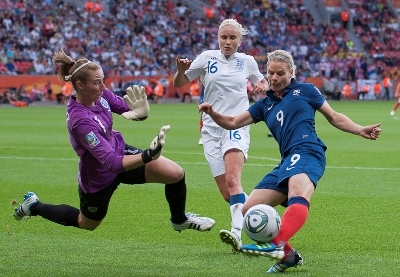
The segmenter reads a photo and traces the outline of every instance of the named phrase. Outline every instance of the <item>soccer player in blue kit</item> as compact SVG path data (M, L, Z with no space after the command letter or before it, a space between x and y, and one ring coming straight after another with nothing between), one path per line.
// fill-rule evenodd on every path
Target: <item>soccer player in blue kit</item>
M16 220L31 216L40 216L58 224L90 230L96 229L105 218L112 195L121 183L128 184L160 183L165 184L165 195L171 215L170 222L173 228L179 232L186 229L194 229L200 231L208 231L216 224L213 219L205 217L199 217L191 213L185 213L186 195L185 173L179 165L161 155L169 125L163 126L148 148L144 150L126 144L121 133L113 129L113 113L120 115L127 119L134 120L145 120L150 112L145 89L134 86L127 89L127 94L122 99L106 87L103 82L104 74L100 65L85 59L74 60L62 51L54 53L53 62L59 66L58 77L62 80L71 82L75 91L71 97L67 106L67 125L71 146L79 157L78 189L80 202L80 209L67 205L54 205L41 202L33 191L25 194L22 204L15 209L14 216ZM131 208L136 204L132 196Z
M204 86L204 101L212 104L219 110L231 115L239 113L248 109L249 105L247 90L248 79L253 83L255 92L264 92L268 87L267 81L259 70L257 62L252 56L237 52L243 38L248 32L241 24L234 19L225 19L220 25L218 31L219 50L207 50L198 55L194 61L176 57L177 71L174 77L174 87L180 87L199 77L201 82ZM231 246L234 253L239 253L241 245L241 233L243 225L243 217L241 210L247 196L243 190L241 179L243 166L248 157L248 152L250 141L250 127L246 126L232 130L226 130L217 125L207 114L202 114L203 127L201 129L201 137L205 155L211 172L222 196L229 204L231 219L231 230L220 229L220 239Z
M302 227L306 221L310 205L310 201L317 184L324 172L326 164L325 152L327 148L317 135L315 129L315 110L321 112L330 124L342 131L351 133L372 140L376 140L381 132L380 124L362 126L355 123L345 115L334 111L315 86L307 83L299 83L294 79L295 67L292 56L284 50L276 50L267 55L267 79L271 89L267 91L267 96L254 103L248 110L234 116L221 114L208 103L199 104L199 111L208 114L220 126L229 130L237 128L262 121L266 123L279 145L281 161L275 168L262 179L249 196L242 208L243 215L250 208L257 204L266 204L274 207L281 204L288 207L282 217L281 228L277 236L270 243L242 245L242 254L254 256L265 256L279 261L266 272L282 272L288 268L303 264L303 260L300 254L292 248L289 241Z

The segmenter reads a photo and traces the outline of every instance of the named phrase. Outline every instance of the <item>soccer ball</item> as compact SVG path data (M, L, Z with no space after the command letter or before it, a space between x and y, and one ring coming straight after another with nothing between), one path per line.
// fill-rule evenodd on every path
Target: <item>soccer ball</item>
M244 220L243 229L247 236L251 239L257 242L262 243L271 241L272 239L276 237L280 229L281 221L280 217L277 211L272 207L268 205L263 204L259 204L252 207L248 210L244 216Z

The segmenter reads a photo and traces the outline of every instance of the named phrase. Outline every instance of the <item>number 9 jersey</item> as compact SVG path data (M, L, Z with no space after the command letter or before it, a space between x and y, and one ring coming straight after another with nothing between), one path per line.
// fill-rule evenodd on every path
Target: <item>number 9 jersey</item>
M293 78L290 84L284 90L282 99L274 95L274 92L271 90L267 92L267 97L261 99L251 106L248 110L254 122L264 121L279 144L281 156L284 157L290 153L293 148L301 144L315 145L318 148L322 147L325 152L326 146L318 137L315 130L315 112L323 105L325 98L313 84L303 83L299 83Z
M265 176L255 188L258 189L270 189L278 191L286 195L288 194L288 181L290 177L304 172L310 179L316 187L325 170L326 163L325 150L327 149L325 145L318 137L315 130L315 111L319 109L323 104L325 99L313 84L299 83L293 78L290 83L284 90L282 99L274 95L272 90L268 91L266 97L261 99L251 106L248 110L254 122L264 121L279 144L281 156L281 162L269 173ZM286 201L281 205L287 206Z

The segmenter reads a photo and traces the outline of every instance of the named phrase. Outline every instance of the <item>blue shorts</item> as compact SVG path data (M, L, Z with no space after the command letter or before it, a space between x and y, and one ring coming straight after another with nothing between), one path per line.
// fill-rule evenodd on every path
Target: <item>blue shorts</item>
M264 177L254 189L269 189L277 191L287 195L288 193L288 181L290 177L304 172L314 184L315 187L325 171L326 163L325 150L321 147L315 147L308 145L299 145L293 149L290 153L283 158L280 164Z

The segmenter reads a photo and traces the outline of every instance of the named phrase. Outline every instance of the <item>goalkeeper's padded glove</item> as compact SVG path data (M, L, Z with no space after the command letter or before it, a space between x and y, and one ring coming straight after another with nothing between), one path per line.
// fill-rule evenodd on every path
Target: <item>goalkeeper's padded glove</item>
M155 137L151 143L149 149L144 150L141 155L143 163L147 163L154 160L155 160L159 158L161 154L163 146L164 146L167 132L169 131L170 127L171 126L167 125L161 128L159 132L158 136Z
M149 113L149 105L147 100L147 96L145 88L135 85L131 87L128 87L126 93L123 98L125 102L129 107L131 111L125 112L121 115L127 119L139 121L144 120L148 117Z

